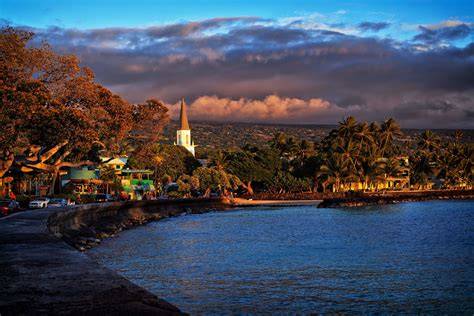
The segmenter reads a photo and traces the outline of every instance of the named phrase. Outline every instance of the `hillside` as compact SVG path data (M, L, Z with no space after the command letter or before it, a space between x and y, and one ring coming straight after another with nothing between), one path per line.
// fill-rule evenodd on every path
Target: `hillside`
M282 132L299 139L304 139L315 142L319 141L328 134L331 129L335 128L335 125L283 125L244 123L197 122L190 122L193 138L198 146L197 151L199 153L209 150L220 148L225 148L240 147L246 144L262 145L270 141L275 133ZM174 142L178 123L175 121L171 121L164 132L165 142L170 143ZM474 141L474 130L463 130L463 141L473 143ZM455 130L433 130L444 139L451 139ZM415 136L423 131L415 129L405 129L403 130L408 140L412 140Z

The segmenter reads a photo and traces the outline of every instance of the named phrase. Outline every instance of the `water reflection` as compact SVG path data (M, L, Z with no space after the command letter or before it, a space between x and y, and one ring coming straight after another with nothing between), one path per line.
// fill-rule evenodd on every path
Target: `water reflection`
M137 283L192 314L273 313L428 313L471 314L474 310L474 228L474 203L467 201L409 203L359 209L318 209L309 207L262 210L246 210L185 216L155 223L122 233L118 238L105 241L101 246L89 252L92 257Z

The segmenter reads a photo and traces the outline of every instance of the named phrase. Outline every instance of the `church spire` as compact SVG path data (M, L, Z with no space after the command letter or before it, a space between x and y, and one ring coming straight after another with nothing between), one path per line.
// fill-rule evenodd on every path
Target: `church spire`
M181 100L180 120L180 130L190 130L186 110L186 105L183 97Z

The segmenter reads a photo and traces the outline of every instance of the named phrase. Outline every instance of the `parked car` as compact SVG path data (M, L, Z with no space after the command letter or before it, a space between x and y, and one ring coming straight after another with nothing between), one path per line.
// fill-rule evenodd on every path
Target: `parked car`
M19 203L14 200L0 200L0 216L5 216L10 214L20 209Z
M29 202L29 208L45 208L47 207L50 200L48 199L50 198L41 197L43 198L37 198Z
M68 204L66 199L60 198L54 198L50 200L48 204L48 207L66 207Z
M75 202L67 199L61 198L54 198L50 200L48 204L48 207L64 207L72 205L75 205Z

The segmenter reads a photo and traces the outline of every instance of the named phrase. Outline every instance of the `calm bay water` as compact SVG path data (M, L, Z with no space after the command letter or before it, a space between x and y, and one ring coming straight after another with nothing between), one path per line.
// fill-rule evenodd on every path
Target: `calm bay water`
M102 245L87 252L94 259L177 306L184 311L192 314L295 313L383 313L474 314L474 201L434 201L348 209L318 209L314 207L250 209L185 216L156 222L121 233L117 238L105 240Z

